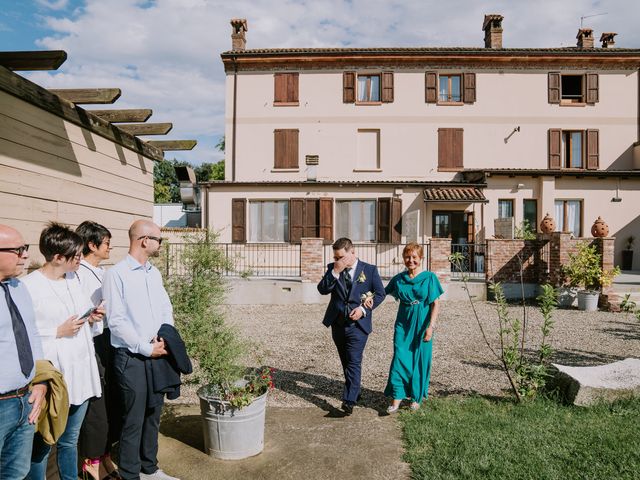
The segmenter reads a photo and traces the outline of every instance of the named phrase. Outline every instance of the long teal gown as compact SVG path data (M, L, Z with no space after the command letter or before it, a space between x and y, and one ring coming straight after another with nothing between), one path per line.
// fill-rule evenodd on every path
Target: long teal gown
M427 343L422 340L430 322L430 306L444 291L436 275L428 271L424 271L411 279L406 271L393 277L385 289L387 294L391 295L399 301L399 306L394 329L394 353L390 368L388 382L383 394L394 399L402 399L409 398L416 402L420 402L427 397L430 379L433 337Z

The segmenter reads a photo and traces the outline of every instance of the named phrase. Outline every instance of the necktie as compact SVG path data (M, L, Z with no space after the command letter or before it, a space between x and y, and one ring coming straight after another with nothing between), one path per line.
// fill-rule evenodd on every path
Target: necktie
M13 330L16 343L19 361L22 373L28 378L34 365L33 356L28 334L22 317L17 307L10 294L9 287L5 283L0 282L4 290L6 301L11 317Z
M344 279L348 294L350 292L352 285L352 279L350 274L348 270L344 270Z

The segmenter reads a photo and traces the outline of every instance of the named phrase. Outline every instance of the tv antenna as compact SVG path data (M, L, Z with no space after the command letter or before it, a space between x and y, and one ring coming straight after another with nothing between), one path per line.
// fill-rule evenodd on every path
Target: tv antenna
M582 30L583 26L583 21L584 19L594 17L606 15L609 14L606 12L604 13L595 14L589 15L584 15L580 17L580 27Z

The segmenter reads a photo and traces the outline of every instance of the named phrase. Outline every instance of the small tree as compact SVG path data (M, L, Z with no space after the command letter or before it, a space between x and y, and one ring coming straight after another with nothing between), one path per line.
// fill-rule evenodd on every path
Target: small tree
M577 253L569 253L569 261L563 268L563 272L569 279L571 286L583 287L584 290L597 292L601 287L605 287L610 285L614 277L620 273L619 267L605 271L601 265L602 256L598 253L595 245L590 245L585 242L580 242L577 246Z

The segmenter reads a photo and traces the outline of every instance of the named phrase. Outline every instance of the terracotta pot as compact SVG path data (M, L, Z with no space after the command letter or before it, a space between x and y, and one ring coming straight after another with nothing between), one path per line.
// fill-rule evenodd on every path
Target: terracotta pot
M602 220L600 216L599 216L594 223L591 229L591 233L593 237L597 238L602 237L607 237L609 233L609 228L607 224Z
M554 219L547 213L543 219L540 224L540 229L542 233L548 234L554 232L556 227Z

